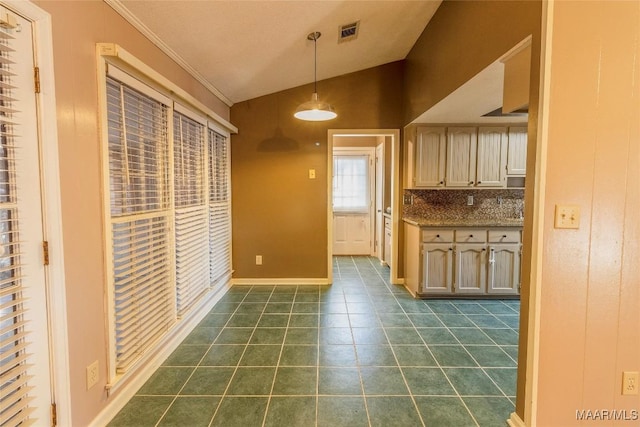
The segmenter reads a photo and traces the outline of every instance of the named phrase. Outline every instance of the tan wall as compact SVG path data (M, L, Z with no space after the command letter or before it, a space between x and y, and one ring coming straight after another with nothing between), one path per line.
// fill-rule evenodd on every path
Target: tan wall
M402 63L397 62L319 82L318 87L320 98L332 104L338 114L338 118L328 122L303 122L292 117L298 104L309 100L314 86L308 85L235 104L231 109L231 120L239 129L239 133L232 136L233 264L235 278L327 278L327 129L396 129L401 127ZM263 265L255 266L255 255L263 255ZM312 180L308 178L308 169L315 169L317 178Z
M37 1L38 6L50 13L52 18L57 110L61 192L67 303L71 389L71 401L73 412L72 425L86 426L108 402L104 391L107 375L107 339L105 309L105 294L101 183L101 166L98 130L98 117L95 46L97 42L116 42L200 100L225 119L229 117L229 109L170 59L161 52L102 1ZM90 390L86 390L85 367L98 359L100 370L100 382Z
M548 138L541 293L538 392L537 425L547 427L588 425L599 426L638 425L639 421L576 421L576 409L613 409L640 410L640 396L621 396L622 371L640 371L640 161L640 2L614 1L584 2L556 1L553 22L548 131L541 136ZM552 228L555 204L578 204L582 210L579 230L561 230Z

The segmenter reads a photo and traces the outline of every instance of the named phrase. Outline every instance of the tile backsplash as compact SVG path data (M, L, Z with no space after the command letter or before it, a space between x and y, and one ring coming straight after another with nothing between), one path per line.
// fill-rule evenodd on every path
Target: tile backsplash
M405 202L408 197L412 200L412 204L403 205L403 217L439 219L496 219L521 218L524 207L524 190L520 189L448 190L415 190L404 190ZM469 196L473 196L473 205L467 205Z

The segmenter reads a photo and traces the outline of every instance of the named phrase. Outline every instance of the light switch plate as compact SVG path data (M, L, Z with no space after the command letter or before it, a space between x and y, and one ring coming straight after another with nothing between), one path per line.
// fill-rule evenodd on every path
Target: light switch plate
M309 169L308 174L309 172L309 179L315 179L316 177L316 170L314 169Z
M578 229L580 224L580 207L576 205L556 205L555 210L555 214L554 227L558 229Z

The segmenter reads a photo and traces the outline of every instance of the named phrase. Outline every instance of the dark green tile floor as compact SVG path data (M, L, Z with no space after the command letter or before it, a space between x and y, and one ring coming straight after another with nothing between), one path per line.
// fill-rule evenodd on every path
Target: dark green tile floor
M425 426L429 427L504 426L514 408L515 394L519 302L512 300L415 300L401 287L388 284L389 270L372 257L336 257L334 263L334 285L327 286L234 286L221 300L112 421L109 426L223 426L227 427L278 426Z

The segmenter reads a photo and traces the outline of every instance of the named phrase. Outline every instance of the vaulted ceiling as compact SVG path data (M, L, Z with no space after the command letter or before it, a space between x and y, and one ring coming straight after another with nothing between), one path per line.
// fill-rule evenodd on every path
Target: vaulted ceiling
M323 34L317 42L317 79L321 80L399 60L404 59L440 4L441 0L390 0L385 1L337 0L258 1L232 0L199 1L191 0L106 0L110 5L138 27L157 44L161 46L221 93L230 104L313 82L314 76L314 45L306 38L309 33L318 31ZM359 21L359 30L356 39L338 43L339 26Z

